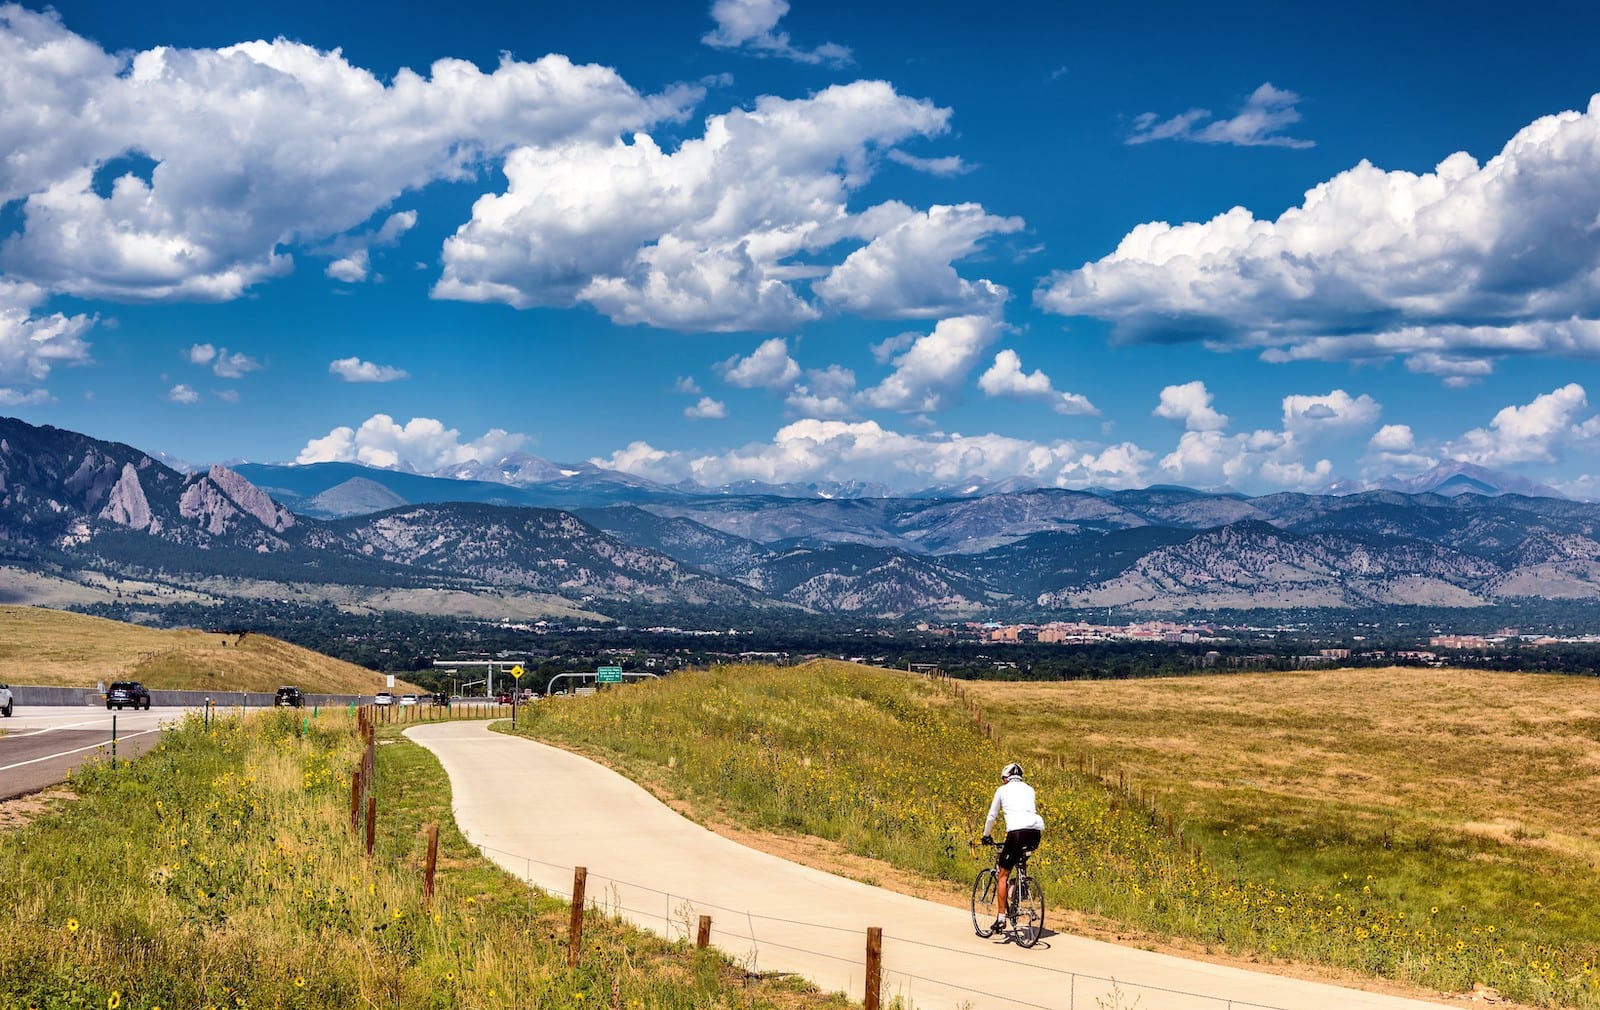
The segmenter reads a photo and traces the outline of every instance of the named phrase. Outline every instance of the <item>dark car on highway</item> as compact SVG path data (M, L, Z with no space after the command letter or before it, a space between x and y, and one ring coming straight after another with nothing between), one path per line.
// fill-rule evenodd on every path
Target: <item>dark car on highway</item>
M274 703L275 707L304 707L304 695L298 687L292 686L283 686L277 689Z
M139 682L128 681L112 682L106 694L106 706L108 710L113 708L120 710L129 705L136 710L140 708L147 710L151 707L151 697L149 691Z

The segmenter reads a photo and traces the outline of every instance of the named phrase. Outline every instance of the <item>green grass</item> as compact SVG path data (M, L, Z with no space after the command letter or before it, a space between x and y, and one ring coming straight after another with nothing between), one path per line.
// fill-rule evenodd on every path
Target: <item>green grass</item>
M189 720L139 760L95 763L72 778L78 798L0 838L0 966L0 1004L7 1007L199 1010L346 1007L453 1008L605 1006L615 1008L836 1007L848 1004L789 982L748 978L721 956L659 939L590 912L581 964L566 966L567 905L526 888L476 855L449 818L449 783L432 755L393 734L377 748L378 829L374 857L368 861L348 823L349 775L360 753L349 721L330 713L311 721L308 736L303 715L277 710L244 719ZM441 825L438 889L430 909L422 900L423 823Z
M1467 991L1477 982L1531 1004L1600 1008L1600 947L1594 929L1595 862L1569 851L1457 830L1438 808L1483 795L1462 785L1482 770L1437 759L1426 719L1410 718L1409 763L1396 758L1385 773L1406 788L1398 801L1384 790L1338 790L1304 776L1364 774L1372 755L1340 752L1337 740L1295 737L1292 727L1322 727L1329 718L1291 698L1274 702L1258 683L1217 684L1205 705L1193 698L1140 708L1103 700L1100 720L1126 732L1129 748L1164 733L1170 774L1158 780L1160 802L1147 807L1138 792L1078 771L1079 753L1102 761L1086 727L1100 724L1046 686L985 685L976 711L947 683L842 664L818 663L799 668L728 667L536 706L522 731L593 754L659 791L687 799L704 819L723 819L754 829L815 835L910 871L961 885L975 870L966 841L978 835L1000 764L1016 756L1027 766L1049 828L1034 865L1053 907L1073 909L1157 937L1170 937L1256 959L1317 964L1443 991ZM1551 780L1548 795L1506 798L1527 824L1580 832L1581 807L1570 783ZM1364 747L1408 733L1403 726L1375 729ZM1362 705L1382 705L1376 686L1365 683ZM1171 681L1148 690L1192 690L1194 685Z

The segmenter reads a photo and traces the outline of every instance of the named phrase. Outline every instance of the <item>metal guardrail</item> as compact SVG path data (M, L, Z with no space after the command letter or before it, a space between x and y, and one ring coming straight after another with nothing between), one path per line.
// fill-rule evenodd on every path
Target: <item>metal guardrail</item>
M277 692L151 690L152 707L203 707L209 698L214 707L272 707ZM10 688L16 703L21 707L44 706L104 706L105 695L97 688L26 686L12 684ZM373 695L308 694L304 695L306 707L317 705L325 707L343 705L372 703Z

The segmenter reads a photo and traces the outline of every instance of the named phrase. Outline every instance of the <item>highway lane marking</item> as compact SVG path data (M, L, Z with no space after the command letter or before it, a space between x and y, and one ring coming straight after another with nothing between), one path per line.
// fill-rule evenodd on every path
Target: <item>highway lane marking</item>
M30 730L17 730L11 736L15 739L21 739L59 730L80 730L84 728L110 730L108 720L113 717L97 715L86 717L80 721L57 725L50 725ZM177 723L176 718L156 724L163 728ZM186 714L200 710L186 707L181 711ZM166 719L165 715L157 715L156 719ZM146 718L152 718L147 711Z
M54 725L28 731L18 731L13 735L12 739L22 739L45 734L52 731L92 729L110 729L109 725L103 720L91 719L86 721L59 725ZM140 733L149 731L141 730Z
M51 760L85 751L103 748L109 745L110 741L105 741L99 743L43 756L37 758L8 765L0 766L0 771L6 771L37 763ZM117 740L128 739L162 731L158 728L130 733L119 736Z

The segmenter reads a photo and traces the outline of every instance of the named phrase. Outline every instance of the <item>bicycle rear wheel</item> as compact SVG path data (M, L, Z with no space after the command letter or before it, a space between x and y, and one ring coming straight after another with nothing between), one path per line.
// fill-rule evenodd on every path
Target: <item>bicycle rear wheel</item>
M1017 892L1012 902L1014 912L1013 927L1013 938L1018 945L1025 948L1032 947L1041 936L1044 928L1045 907L1042 888L1038 880L1029 876L1020 876L1012 885Z
M997 884L996 871L991 867L986 867L977 874L974 882L972 894L972 918L974 930L977 936L986 938L992 935L992 926L994 921Z

